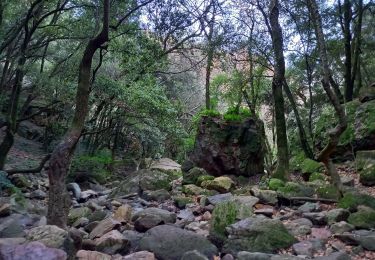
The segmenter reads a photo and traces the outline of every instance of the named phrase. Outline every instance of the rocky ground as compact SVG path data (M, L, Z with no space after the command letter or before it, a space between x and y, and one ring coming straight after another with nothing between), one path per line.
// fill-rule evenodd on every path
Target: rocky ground
M337 203L335 195L324 180L299 183L294 182L284 183L274 180L263 182L253 177L253 184L247 179L223 176L217 177L209 176L204 170L187 163L182 166L168 159L162 159L135 173L122 175L119 180L103 185L88 181L84 183L71 183L67 185L72 197L72 207L69 213L69 227L65 230L46 224L46 202L48 182L45 173L29 175L16 174L11 176L12 183L20 190L9 197L7 191L2 191L0 210L0 259L125 259L162 260L237 259L241 260L260 259L375 259L375 200L366 194L373 194L373 189L359 185L357 175L349 163L338 166L347 190L343 199ZM38 153L28 154L28 159L35 160L43 157ZM12 152L13 156L24 156L17 151L17 144ZM320 202L317 197L326 199Z

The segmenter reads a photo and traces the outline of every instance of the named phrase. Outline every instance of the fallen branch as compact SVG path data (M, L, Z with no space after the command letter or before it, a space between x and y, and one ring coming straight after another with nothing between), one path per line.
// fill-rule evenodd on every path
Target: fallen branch
M8 175L12 175L18 173L40 173L43 168L46 162L50 159L51 155L50 153L43 158L38 167L29 169L12 169L6 170L4 171L8 173Z
M319 198L303 197L290 197L292 198L287 198L291 201L295 200L306 201L320 202L333 203L337 203L338 201L333 199Z

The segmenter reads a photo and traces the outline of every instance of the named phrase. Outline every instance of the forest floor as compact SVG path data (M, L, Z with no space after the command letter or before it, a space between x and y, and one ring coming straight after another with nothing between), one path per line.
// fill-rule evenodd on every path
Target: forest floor
M174 243L168 244L169 239L182 239L187 235L189 240L182 243L190 244L192 239L200 241L198 237L189 237L189 233L181 233L180 237L176 238L170 233L158 235L157 240L164 240L163 249L167 252L159 252L160 245L154 241L146 246L140 246L138 242L146 237L144 232L164 223L173 223L184 231L188 231L204 237L210 235L210 226L216 205L212 201L212 197L226 195L232 198L237 196L229 193L208 196L208 203L201 204L207 197L198 193L192 194L183 193L181 180L175 180L172 191L164 195L142 196L133 193L125 196L116 197L109 199L107 195L120 185L118 181L101 186L97 184L89 186L80 184L82 189L80 198L73 198L73 212L79 212L79 216L70 225L80 232L82 248L79 259L89 260L100 256L104 259L157 259L150 255L138 256L133 254L140 249L150 251L156 255L160 260L167 259L173 253L164 248L166 244L173 248ZM330 225L325 222L321 223L316 223L319 213L326 214L338 206L334 203L310 202L303 204L286 206L268 202L261 199L253 207L257 214L267 216L268 218L281 220L286 227L293 227L301 218L312 225L307 227L308 231L302 234L295 234L301 248L295 245L277 251L279 255L283 255L284 259L302 259L301 252L307 253L307 258L327 257L321 259L375 259L375 252L369 251L352 241L345 241L331 231ZM46 227L45 217L48 182L46 173L25 175L30 185L20 188L27 201L25 209L20 209L19 205L14 205L11 199L5 195L0 198L0 208L6 204L11 205L11 214L2 215L0 210L0 253L5 240L1 237L25 237L28 242L30 230L40 227ZM46 153L40 143L17 137L10 153L6 169L18 168L32 168L37 166ZM121 244L115 234L110 234L111 243L105 240L105 232L94 229L98 232L104 232L96 237L92 237L93 230L87 227L91 222L91 215L97 216L96 225L100 226L108 217L112 216L114 223L121 225L112 228L121 231L127 242L127 246ZM360 184L358 175L352 161L335 165L341 176L353 178L355 188L363 193L375 196L375 187L367 187ZM177 206L175 197L191 198L190 204ZM148 213L138 218L133 217L148 208L159 208L160 212ZM221 254L221 258L217 255L213 259L256 259L252 258L234 258L229 254ZM98 245L100 238L108 244L108 249L103 249ZM124 210L124 205L130 205L131 218ZM200 254L187 259L204 259ZM116 250L116 246L127 247L124 251ZM300 211L303 206L312 209L305 212ZM335 255L335 252L346 252L348 255ZM257 195L251 196L245 195L247 199L255 198ZM20 178L16 176L12 181L16 183ZM311 245L312 241L319 241L318 245ZM69 253L64 246L57 247ZM207 244L212 245L205 239L201 244ZM255 177L252 181L257 182L260 177ZM173 221L165 220L172 216ZM118 215L124 219L119 222ZM88 209L88 213L79 209ZM123 177L129 175L122 172ZM375 240L374 232L371 239ZM269 259L274 256L268 255Z

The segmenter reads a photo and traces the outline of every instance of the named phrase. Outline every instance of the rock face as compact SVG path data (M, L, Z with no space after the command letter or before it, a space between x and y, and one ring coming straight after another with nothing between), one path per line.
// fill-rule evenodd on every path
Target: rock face
M162 225L153 228L147 231L143 237L140 242L140 250L144 250L149 251L154 253L157 259L164 260L179 260L183 257L186 252L190 251L195 250L211 259L215 255L217 254L217 248L212 244L208 240L202 236L198 235L193 232L184 230L174 226L168 225Z
M199 167L203 168L210 174L217 176L228 174L250 176L264 172L264 147L263 143L264 137L264 130L260 123L256 120L251 118L241 121L228 121L224 120L219 117L213 117L203 116L199 124L195 145L191 158Z

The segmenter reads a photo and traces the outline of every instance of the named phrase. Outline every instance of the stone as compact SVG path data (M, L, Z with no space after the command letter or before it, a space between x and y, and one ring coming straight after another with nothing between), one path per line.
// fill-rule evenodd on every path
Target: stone
M139 245L139 241L140 241L144 234L133 230L125 230L122 234L126 240L128 240L130 243L130 251L136 251L137 248L138 250Z
M181 168L182 172L185 173L187 172L194 167L194 163L191 160L187 159L182 163Z
M315 212L310 212L308 213L303 213L302 215L303 217L308 219L311 220L314 225L326 225L327 223L327 217L325 213L324 212L320 212L314 213Z
M110 255L95 251L79 250L76 255L77 260L111 260L112 258Z
M78 198L78 202L82 203L85 202L91 198L94 198L98 196L98 193L93 190L89 189L89 190L82 191L79 200Z
M223 193L225 194L220 194L207 197L208 202L213 205L215 205L221 202L233 200L233 195L230 193Z
M356 161L357 171L359 171L360 175L360 182L364 185L368 186L372 186L375 185L375 150L370 150L368 151L357 151L356 156Z
M215 179L215 177L210 175L202 175L200 176L199 176L195 184L199 186L202 186L202 183L207 181L211 181Z
M158 160L157 160L151 164L150 169L153 170L157 170L169 174L167 175L171 175L180 176L182 172L181 167L181 165L174 161L168 158L162 158Z
M187 230L192 231L197 234L206 237L208 237L209 233L209 228L210 226L208 221L201 221L199 222L192 222L185 226L184 228Z
M0 238L0 246L9 245L13 246L23 244L26 242L26 239L22 237L18 237L20 238Z
M344 186L353 187L354 187L355 183L355 182L354 178L353 178L349 176L342 176L341 179L341 181Z
M349 232L355 229L356 228L352 225L344 221L340 221L340 222L332 224L330 227L331 232L334 234L341 234L345 232Z
M67 189L67 190L72 192L73 193L73 197L77 199L78 200L80 199L81 195L81 191L80 186L76 183L70 183L66 185Z
M161 190L151 191L144 191L142 194L142 198L143 198L148 201L153 201L162 202L171 198L171 196L168 191L167 191L164 189L159 189Z
M0 206L0 217L5 217L10 215L11 213L11 205L8 203L4 203L4 204Z
M250 191L252 194L253 195L259 199L261 203L272 205L278 204L277 203L278 201L277 192L272 190L262 190L256 187L253 187Z
M31 242L26 244L18 245L0 245L0 259L9 260L27 260L31 259L46 260L67 260L67 253L60 249L46 247L43 243L39 242Z
M288 199L292 197L310 197L314 195L314 190L312 187L299 183L291 182L287 182L284 187L281 187L277 190L278 196Z
M297 241L287 230L282 223L282 222L276 219L270 219L263 217L250 217L228 226L226 229L229 235L223 247L223 252L226 253L236 254L241 251L258 252L271 253L283 248L287 248Z
M332 235L331 231L329 229L325 228L313 228L312 227L311 232L312 237L317 238L323 240L328 240Z
M305 213L311 212L315 212L320 211L320 204L318 203L307 202L305 203L298 208L298 212Z
M207 176L207 172L202 168L197 167L193 167L187 171L183 171L183 184L197 184L198 178L201 176Z
M177 218L180 219L185 220L189 222L190 222L194 221L195 217L192 211L188 209L184 209L186 210L182 210L177 214Z
M298 255L303 255L305 256L312 257L314 252L313 248L313 244L309 241L305 240L306 241L303 241L293 244L292 248L295 254Z
M308 219L304 218L300 218L291 221L284 224L287 229L292 235L297 236L303 236L311 233L311 229L313 225L313 223Z
M322 260L351 260L351 258L347 253L340 251L339 252L335 252L327 256L317 257L313 259Z
M44 191L37 189L39 190L36 190L30 193L30 198L33 199L44 200L47 196L47 195Z
M271 260L271 254L262 253L258 252L252 252L242 251L237 254L237 260Z
M194 184L187 184L189 185L184 185L182 188L183 192L188 195L200 195L206 193L206 190Z
M259 202L259 200L257 197L251 196L234 196L233 199L232 199L234 203L238 205L237 219L239 219L240 220L251 216L253 212L253 206Z
M193 203L193 199L188 197L182 196L177 196L173 198L174 202L179 209L181 209L185 208L187 204Z
M169 212L169 211L157 208L147 208L143 210L135 213L132 217L132 221L136 221L139 218L148 215L156 215L161 217L165 223L175 223L176 219L176 214L172 212Z
M375 210L368 208L364 209L361 209L357 212L350 214L349 218L348 219L348 223L352 224L353 225L358 229L368 229L375 228Z
M202 182L201 186L207 189L214 190L215 190L221 193L226 193L233 189L235 184L231 178L224 176L219 176L221 177L217 177L213 180L210 180Z
M93 212L86 217L89 219L90 223L96 221L100 221L104 220L107 216L108 215L107 212L106 212L102 210L97 210Z
M126 204L122 205L118 208L117 209L114 214L113 218L118 221L123 222L128 222L131 220L132 214L132 207L130 206L131 205Z
M139 249L149 251L154 253L157 259L162 260L177 259L181 259L185 253L189 251L196 250L200 253L211 259L216 255L218 251L216 247L212 244L205 238L190 231L184 230L174 226L170 225L161 225L153 228L147 231L144 236L141 240Z
M31 221L30 217L18 214L13 214L9 216L4 218L0 223L0 238L8 238L23 237L25 234L24 230L27 225L32 224Z
M268 217L272 217L273 213L274 213L274 209L272 208L262 208L260 209L256 209L254 212L254 214L263 215Z
M153 253L146 251L140 251L129 255L122 257L122 260L156 260L154 253Z
M375 85L374 83L370 85L366 87L367 86L362 86L359 90L359 94L358 99L359 97L360 102L364 103L375 99Z
M96 239L95 238L96 249L101 252L112 255L117 253L122 254L124 254L128 252L130 247L130 242L124 238L124 236L117 230L113 230Z
M219 116L202 116L198 125L198 129L194 149L190 158L197 166L205 169L210 174L217 176L222 176L226 174L231 175L236 175L251 176L264 173L264 143L265 136L263 123L255 118L248 118L238 121L228 121L223 119Z
M25 238L29 241L35 241L43 243L45 246L53 248L62 249L70 256L74 255L75 251L74 241L69 235L67 231L53 225L44 225L46 226L41 226L30 229Z
M72 227L78 228L83 227L89 224L89 219L84 217L77 219L72 225Z
M87 207L81 207L79 208L74 208L70 209L68 216L68 224L72 225L75 222L79 219L82 218L88 218L88 216L93 212Z
M121 225L122 224L118 221L112 218L106 218L98 223L95 227L90 233L89 235L90 239L95 239L95 238L103 236L103 235L112 230L115 229L119 228Z
M375 251L375 231L363 230L357 230L351 233L347 232L337 235L336 237L345 243L349 245L360 245L367 250L374 251Z
M200 253L200 252L196 250L192 250L187 252L182 256L181 260L208 260L208 258L204 255Z
M326 215L327 219L327 223L330 225L333 225L331 224L336 223L342 221L346 221L348 218L350 214L349 210L338 208L337 209L333 209L328 211Z
M169 211L157 208L148 208L144 210L137 213L133 215L132 219L134 222L134 226L137 231L144 232L153 227L164 224L169 223L175 223L176 221L176 214L174 213L169 212Z

